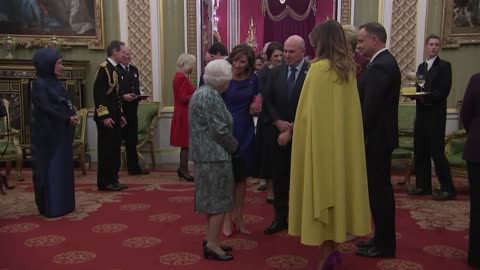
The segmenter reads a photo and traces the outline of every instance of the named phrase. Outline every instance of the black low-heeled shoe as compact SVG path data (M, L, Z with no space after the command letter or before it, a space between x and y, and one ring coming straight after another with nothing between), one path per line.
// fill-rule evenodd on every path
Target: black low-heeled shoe
M225 245L220 245L220 247L223 251L228 252L233 250L232 247ZM207 243L207 240L203 240L203 247L205 247Z
M226 253L222 255L215 252L206 246L203 246L203 254L205 259L213 258L213 259L221 261L226 261L233 260L233 256L227 253Z
M189 182L193 182L194 181L194 177L189 175L185 175L180 169L177 169L177 175L181 181L182 178Z

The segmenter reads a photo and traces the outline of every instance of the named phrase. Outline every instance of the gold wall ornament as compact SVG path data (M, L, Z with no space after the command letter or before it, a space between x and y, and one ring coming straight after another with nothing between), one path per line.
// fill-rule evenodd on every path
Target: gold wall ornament
M52 48L56 50L59 52L61 48L61 43L59 38L55 35L53 35L50 39L46 46L48 48Z
M316 0L310 0L308 6L306 10L302 15L298 13L288 5L286 5L284 9L278 14L273 15L270 9L268 0L263 0L262 3L262 12L264 16L269 16L271 20L277 22L282 20L286 17L289 16L298 21L302 21L306 19L310 14L312 12L315 17L316 14Z
M255 50L258 47L256 35L256 27L255 20L252 15L249 18L249 25L247 37L245 41L245 43L251 47Z
M3 39L2 46L7 52L7 56L6 54L5 59L12 59L14 58L13 53L15 51L16 45L15 39L13 38L9 35L8 35Z

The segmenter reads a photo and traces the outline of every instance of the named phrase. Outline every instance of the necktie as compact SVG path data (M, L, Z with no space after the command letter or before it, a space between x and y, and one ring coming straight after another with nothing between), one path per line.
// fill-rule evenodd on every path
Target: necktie
M296 75L297 69L294 67L293 66L290 70L290 74L287 81L288 85L288 97L289 101L293 92L294 87L296 78Z
M126 70L128 74L129 72L129 66L126 66Z

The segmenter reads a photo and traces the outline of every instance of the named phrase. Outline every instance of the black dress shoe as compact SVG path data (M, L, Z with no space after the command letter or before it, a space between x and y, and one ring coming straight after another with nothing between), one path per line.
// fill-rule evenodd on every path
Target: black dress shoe
M416 189L407 192L409 196L410 195L431 195L432 193L432 191L427 190L419 188L414 188Z
M443 201L455 199L456 195L456 193L454 192L450 192L444 191L433 195L432 198L434 200L439 201Z
M234 259L233 258L233 256L227 253L223 254L222 255L215 252L206 246L203 246L203 252L204 258L209 259L207 258L212 258L216 260L222 261L226 261Z
M223 251L228 252L233 250L232 247L225 245L220 245L220 247ZM203 247L205 247L207 243L207 240L203 240Z
M374 238L370 238L369 240L365 241L360 241L356 243L356 246L359 248L369 248L374 246Z
M288 224L285 222L280 222L276 220L274 220L271 225L264 230L264 234L270 235L281 231L289 229L288 228Z
M115 185L116 186L120 189L123 190L123 189L127 189L128 187L128 185L122 184L117 182Z
M118 186L113 184L109 184L109 185L102 187L98 187L98 190L103 191L119 191L122 189Z
M356 251L356 255L363 256L363 257L380 258L394 258L395 256L395 252L391 252L383 251L374 246L373 246L369 248L361 248Z

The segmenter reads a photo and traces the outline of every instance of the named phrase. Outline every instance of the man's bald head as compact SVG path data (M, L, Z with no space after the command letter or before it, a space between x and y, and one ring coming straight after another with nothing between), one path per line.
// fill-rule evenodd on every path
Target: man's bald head
M289 37L288 37L284 44L284 57L286 64L293 67L293 66L297 66L304 58L305 52L305 42L303 38L297 35L293 35Z

